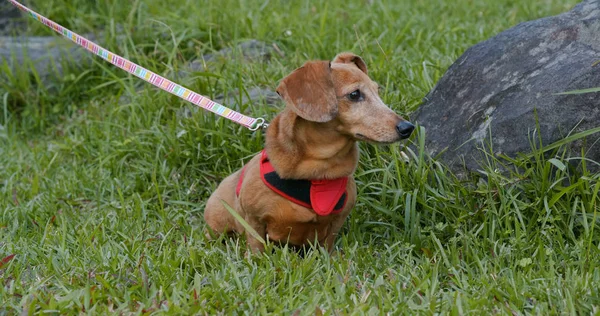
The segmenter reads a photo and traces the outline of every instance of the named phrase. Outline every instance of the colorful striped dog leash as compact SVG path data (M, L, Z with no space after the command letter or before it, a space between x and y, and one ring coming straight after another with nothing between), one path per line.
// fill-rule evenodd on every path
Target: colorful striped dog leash
M253 118L239 113L175 83L140 66L122 57L107 50L87 39L48 19L14 0L7 0L18 8L64 37L83 47L114 65L161 89L192 103L204 109L226 118L246 127L253 131L262 128L266 128L268 125L263 118Z

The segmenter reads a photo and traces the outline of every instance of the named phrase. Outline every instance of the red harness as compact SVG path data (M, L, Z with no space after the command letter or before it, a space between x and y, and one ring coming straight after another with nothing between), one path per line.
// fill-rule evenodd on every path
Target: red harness
M278 175L269 160L265 151L263 149L260 164L260 173L263 183L272 190L288 200L305 207L312 209L320 216L324 216L341 212L346 204L347 200L347 193L346 188L349 177L345 177L331 180L313 180L283 179ZM246 167L244 167L241 172L240 178L236 187L236 193L239 197Z

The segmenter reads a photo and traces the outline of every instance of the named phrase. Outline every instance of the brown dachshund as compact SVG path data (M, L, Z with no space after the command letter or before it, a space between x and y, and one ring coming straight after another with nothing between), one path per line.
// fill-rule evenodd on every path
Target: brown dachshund
M277 93L285 100L286 108L273 119L266 132L266 145L264 151L254 157L240 170L225 178L208 200L204 213L205 220L214 234L241 233L246 231L224 207L221 200L231 206L263 239L300 246L313 242L317 242L331 252L335 238L356 202L356 185L352 176L357 166L359 155L357 141L364 141L387 144L409 137L414 129L413 125L395 113L383 103L378 93L378 85L368 77L366 65L362 58L351 53L341 53L331 61L309 61L284 78L277 89ZM251 234L246 233L248 245L253 252L262 252L265 246Z

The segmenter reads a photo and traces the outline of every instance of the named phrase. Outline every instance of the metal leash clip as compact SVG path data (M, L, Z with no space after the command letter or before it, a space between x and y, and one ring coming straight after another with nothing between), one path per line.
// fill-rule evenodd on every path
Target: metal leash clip
M265 120L264 118L257 118L253 126L248 128L249 130L254 131L258 130L259 129L267 129L267 128L269 125Z

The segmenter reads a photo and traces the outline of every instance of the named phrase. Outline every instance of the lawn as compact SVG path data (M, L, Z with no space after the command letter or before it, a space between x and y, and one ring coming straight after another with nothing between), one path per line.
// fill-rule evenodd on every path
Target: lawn
M76 66L65 60L64 73L42 83L36 74L30 75L27 62L14 73L3 64L0 81L0 315L60 313L225 314L341 315L346 314L600 314L600 202L600 174L562 168L567 154L560 147L544 157L540 143L532 139L533 154L518 160L508 174L495 173L496 159L481 163L488 177L456 178L443 164L428 157L422 145L426 130L413 137L409 163L401 163L399 146L361 145L361 161L356 175L359 194L358 204L345 224L334 257L316 249L301 256L285 248L268 246L268 254L247 257L244 239L209 241L204 236L203 205L220 180L261 150L264 139L261 132L253 132L201 110L186 118L179 115L187 103L155 88L95 57L90 65ZM34 10L81 34L101 31L97 43L209 97L258 86L274 89L281 78L308 59L332 59L339 51L354 51L365 58L372 77L383 86L382 97L390 106L408 118L448 67L470 46L521 22L566 11L576 4L575 0L516 1L512 0L284 1L184 1L164 0L126 1L46 0L28 2ZM252 38L276 44L280 51L267 62L245 62L239 54L186 77L177 75L189 61ZM248 115L272 118L279 108L259 102L235 107ZM56 34L30 18L25 34L43 36Z

